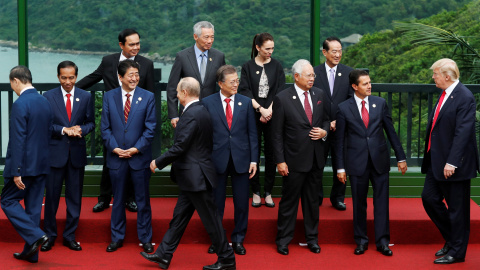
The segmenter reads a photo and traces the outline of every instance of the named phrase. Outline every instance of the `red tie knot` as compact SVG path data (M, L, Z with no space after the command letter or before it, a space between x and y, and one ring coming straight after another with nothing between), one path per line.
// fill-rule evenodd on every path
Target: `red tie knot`
M126 96L128 99L131 95L127 93Z
M228 103L232 100L230 98L226 98L225 101L227 103Z
M69 100L71 96L71 94L69 93L67 93L66 96Z

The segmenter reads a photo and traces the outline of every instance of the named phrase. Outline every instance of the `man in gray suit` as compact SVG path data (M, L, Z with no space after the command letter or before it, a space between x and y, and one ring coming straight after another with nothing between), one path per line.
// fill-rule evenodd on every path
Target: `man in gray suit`
M179 108L176 89L181 78L188 77L192 77L200 82L200 100L216 92L216 73L217 69L225 64L225 57L223 53L215 49L211 48L214 40L214 27L209 21L200 21L194 25L193 29L195 42L194 46L187 48L177 53L176 58L169 77L167 88L168 115L171 120L171 124L175 128L179 118L179 112L183 111L183 106Z

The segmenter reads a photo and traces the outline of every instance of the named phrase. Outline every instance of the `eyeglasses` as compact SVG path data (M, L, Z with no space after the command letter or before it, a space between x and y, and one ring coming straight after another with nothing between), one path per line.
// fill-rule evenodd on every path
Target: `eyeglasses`
M240 79L236 79L238 80L234 80L227 82L223 81L221 82L227 83L232 86L235 85L239 85L240 81Z
M316 78L316 74L312 73L314 74L303 74L301 75L309 78Z

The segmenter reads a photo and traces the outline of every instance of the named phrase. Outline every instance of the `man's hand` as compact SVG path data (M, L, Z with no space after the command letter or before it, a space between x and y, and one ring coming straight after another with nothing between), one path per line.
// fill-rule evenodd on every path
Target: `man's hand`
M455 167L452 166L448 164L446 164L444 168L444 173L445 179L446 179L452 176L455 172Z
M14 179L14 182L16 185L18 189L23 190L25 189L25 186L21 179L21 176L14 176L13 181Z
M155 169L157 168L155 161L156 160L152 160L152 162L150 164L150 170L153 172L151 173L155 173Z
M66 126L63 130L66 135L72 137L77 137L81 138L82 131L80 126L78 125L74 126L68 128Z
M251 162L249 169L249 179L251 179L255 174L257 170L257 164L252 164Z
M330 130L335 131L336 129L336 120L335 120L331 122L330 125Z
M171 124L173 128L176 128L177 124L179 120L178 116L177 118L172 118L171 120Z
M397 163L398 169L398 171L402 173L403 176L406 173L407 169L407 164L404 160L404 162L399 162Z
M284 162L280 163L277 164L277 169L281 176L288 176L289 173L287 164Z
M344 172L340 172L342 173L337 173L337 176L338 180L344 184L348 181L347 180L346 173Z
M309 136L310 136L312 140L318 140L322 138L327 134L326 131L318 127L315 127L310 131Z
M137 148L133 147L124 151L126 155L129 155L127 156L131 157L136 154L140 152L139 151Z

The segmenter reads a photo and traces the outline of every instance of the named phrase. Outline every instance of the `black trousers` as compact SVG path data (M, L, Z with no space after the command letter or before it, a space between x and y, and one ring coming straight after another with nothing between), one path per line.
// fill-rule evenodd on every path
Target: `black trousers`
M326 161L330 152L331 158L333 175L332 180L332 188L330 194L330 200L332 205L338 202L344 202L345 197L346 185L339 181L336 173L337 169L336 160L336 155L334 149L335 136L335 132L331 132L328 136L325 144L324 145L324 156ZM323 185L323 168L322 170L322 179L319 185L319 204L322 205L324 196Z
M436 180L430 167L427 172L424 187L422 194L422 200L425 211L441 233L445 241L451 248L447 254L455 258L460 259L465 258L470 232L470 200L471 180L455 181ZM446 206L443 201L446 200Z
M255 115L256 119L256 123L259 149L257 168L256 174L250 180L252 193L260 195L261 186L260 181L260 154L261 150L262 140L263 139L264 146L265 168L264 189L264 193L269 193L271 195L274 184L276 173L276 165L274 159L273 152L273 148L271 140L271 120L265 124L259 121L260 115L262 114L256 113Z

